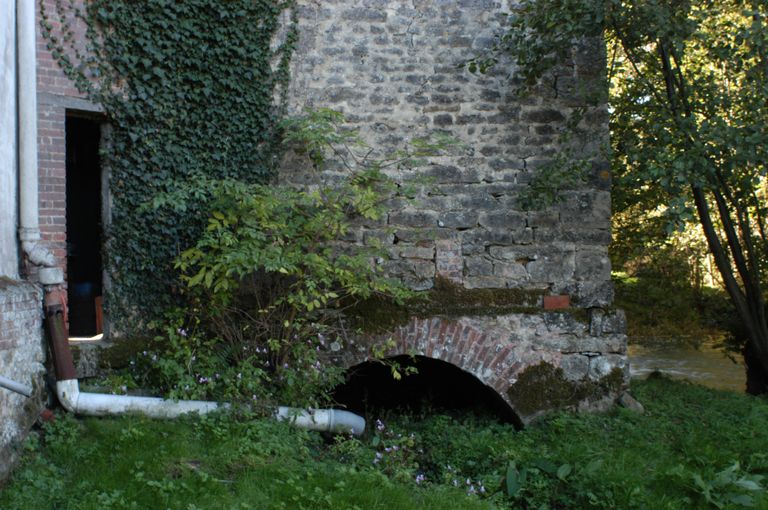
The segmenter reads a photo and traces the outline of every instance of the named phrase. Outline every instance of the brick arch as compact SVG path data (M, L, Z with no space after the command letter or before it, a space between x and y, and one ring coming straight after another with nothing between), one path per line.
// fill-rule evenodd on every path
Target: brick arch
M504 401L514 415L524 422L507 395L507 390L517 381L517 375L528 366L546 360L557 362L557 353L541 352L533 353L530 349L492 329L482 329L470 318L450 318L440 317L422 318L412 317L406 324L395 328L390 334L369 335L357 342L357 346L345 352L339 362L346 370L369 360L370 346L383 345L390 339L395 344L383 353L387 358L405 355L416 355L446 362L472 375Z

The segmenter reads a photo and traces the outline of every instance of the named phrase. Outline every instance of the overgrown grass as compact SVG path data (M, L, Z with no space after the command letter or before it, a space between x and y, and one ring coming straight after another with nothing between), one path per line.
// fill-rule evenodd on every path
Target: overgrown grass
M643 508L662 509L768 507L762 477L768 474L768 400L658 378L634 382L633 392L646 408L644 416L620 409L605 415L555 414L524 431L477 418L443 416L384 416L363 439L330 440L268 420L237 422L221 416L166 422L137 418L76 420L62 415L29 441L25 460L0 496L0 509L245 508L336 509L357 508L418 509L544 508Z

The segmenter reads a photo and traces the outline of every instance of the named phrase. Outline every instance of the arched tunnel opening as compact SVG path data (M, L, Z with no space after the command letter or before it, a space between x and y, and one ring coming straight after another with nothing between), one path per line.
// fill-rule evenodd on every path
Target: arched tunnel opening
M419 414L439 412L451 414L466 414L470 413L520 427L521 423L518 417L498 393L471 374L447 362L422 356L407 356L403 355L386 359L394 363L402 377L398 379L393 376L392 365L378 361L368 361L349 368L344 383L335 388L333 397L338 405L350 411L369 417L376 416L384 411L405 412ZM409 366L415 368L415 373L407 374Z

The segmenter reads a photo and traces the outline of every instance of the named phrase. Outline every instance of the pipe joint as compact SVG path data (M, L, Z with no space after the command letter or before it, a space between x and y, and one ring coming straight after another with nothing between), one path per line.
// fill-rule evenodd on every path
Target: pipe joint
M68 412L77 413L79 396L80 396L78 379L69 379L67 380L63 380L57 381L56 386L57 397L60 403Z
M56 257L51 253L47 247L37 240L33 241L22 241L22 250L32 264L36 266L51 268L56 267Z

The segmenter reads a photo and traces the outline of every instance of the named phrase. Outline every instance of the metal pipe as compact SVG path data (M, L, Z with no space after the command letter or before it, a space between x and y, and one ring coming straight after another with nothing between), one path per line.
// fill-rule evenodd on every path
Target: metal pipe
M7 389L23 395L27 397L31 397L33 393L33 388L31 387L4 377L0 375L0 386Z
M60 291L53 291L48 288L44 298L44 312L47 331L52 354L55 372L57 381L76 379L77 377L71 352L68 340L68 334L64 317L64 306Z
M19 179L22 184L20 191L20 221L22 240L33 242L39 239L37 154L37 120L35 32L35 17L34 0L17 0L16 5L17 38L18 122Z

